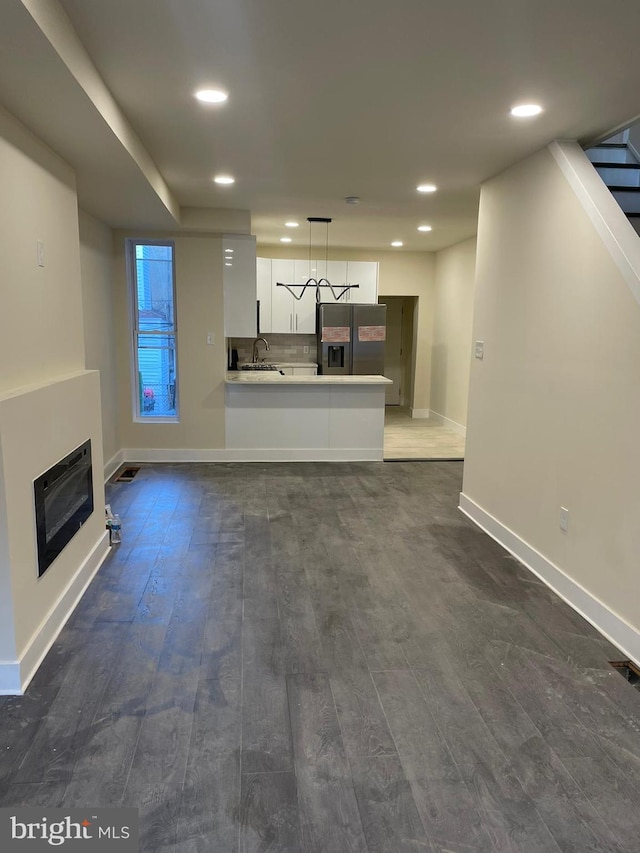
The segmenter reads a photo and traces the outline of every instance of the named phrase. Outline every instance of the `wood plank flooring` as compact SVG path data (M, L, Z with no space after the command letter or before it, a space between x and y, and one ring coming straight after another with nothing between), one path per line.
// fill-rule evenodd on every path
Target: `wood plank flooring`
M457 462L145 465L132 483L109 486L109 500L123 520L123 542L112 551L23 697L0 697L0 805L138 807L141 821L141 850L156 853L414 853L637 851L640 821L640 694L607 664L621 654L456 509L463 467Z

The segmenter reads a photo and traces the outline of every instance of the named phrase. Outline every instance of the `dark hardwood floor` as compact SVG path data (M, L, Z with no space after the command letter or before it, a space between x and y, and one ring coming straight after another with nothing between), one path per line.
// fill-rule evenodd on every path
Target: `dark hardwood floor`
M132 483L109 486L109 499L123 519L123 542L111 553L23 697L0 697L0 805L79 806L133 806L139 809L144 852L221 853L264 851L336 853L433 853L638 851L640 820L640 694L607 664L622 655L457 510L462 470L460 463L145 465Z

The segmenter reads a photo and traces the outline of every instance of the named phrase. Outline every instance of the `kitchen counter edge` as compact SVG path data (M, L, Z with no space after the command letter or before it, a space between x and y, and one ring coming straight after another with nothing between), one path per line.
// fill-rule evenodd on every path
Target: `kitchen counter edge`
M300 376L290 375L282 375L275 371L254 371L228 371L225 380L225 384L236 386L272 384L277 385L357 385L382 385L393 384L393 380L381 375L304 375Z

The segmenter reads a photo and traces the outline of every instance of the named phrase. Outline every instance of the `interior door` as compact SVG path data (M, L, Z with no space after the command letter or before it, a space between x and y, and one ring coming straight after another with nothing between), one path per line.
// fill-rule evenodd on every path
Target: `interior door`
M402 393L403 373L402 335L403 321L403 297L384 297L379 300L387 305L386 318L386 333L384 375L393 381L393 385L385 386L385 405L400 405Z

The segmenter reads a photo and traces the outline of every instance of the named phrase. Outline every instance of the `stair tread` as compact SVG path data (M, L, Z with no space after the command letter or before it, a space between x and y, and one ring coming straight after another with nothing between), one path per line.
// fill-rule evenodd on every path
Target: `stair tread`
M607 168L630 169L640 169L640 163L610 163L597 161L592 161L592 165L595 166Z
M613 149L624 149L628 147L626 143L601 143L597 145L591 146L585 150L597 150L598 148Z

